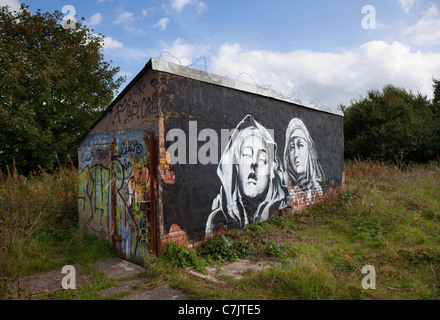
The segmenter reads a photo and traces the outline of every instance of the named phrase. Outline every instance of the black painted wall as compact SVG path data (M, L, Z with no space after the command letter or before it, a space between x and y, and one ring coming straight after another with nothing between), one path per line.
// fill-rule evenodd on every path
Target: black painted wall
M235 129L237 125L249 115L264 128L274 130L274 139L277 145L276 155L282 170L285 170L283 160L287 127L292 118L299 118L305 125L315 145L318 159L326 179L320 183L324 195L330 190L341 186L344 169L343 148L343 117L266 97L170 74L163 74L159 77L160 87L159 98L161 110L165 117L165 134L172 129L180 128L186 133L187 149L189 151L189 121L197 121L197 133L206 128L214 129L221 138L221 129ZM190 241L197 241L204 238L208 218L212 210L213 201L219 193L222 184L217 172L218 164L188 164L189 156L187 151L186 164L175 164L171 166L175 174L175 184L163 184L163 198L164 230L168 230L172 224L178 224L187 234ZM218 142L218 161L222 155L221 141ZM175 141L166 141L165 146L167 150ZM197 150L207 142L198 141ZM222 220L217 217L216 221Z

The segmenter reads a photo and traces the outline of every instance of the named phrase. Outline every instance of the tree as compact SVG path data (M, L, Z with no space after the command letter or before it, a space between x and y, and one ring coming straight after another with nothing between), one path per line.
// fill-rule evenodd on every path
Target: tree
M370 90L367 97L353 102L351 106L346 109L343 105L344 118L345 156L349 158L358 157L378 159L388 161L405 161L424 162L435 158L437 154L437 142L435 133L436 129L430 101L420 93L416 95L403 89L390 85L386 85L381 92L374 90Z
M104 60L102 49L104 37L93 32L80 22L76 22L73 28L63 28L62 23L62 15L59 11L32 14L27 6L21 4L21 10L13 15L6 7L0 7L0 167L11 165L14 158L19 172L26 174L40 166L49 172L57 166L57 154L61 164L66 164L68 153L72 159L77 159L77 145L79 139L96 120L113 99L113 92L119 88L124 79L116 76L120 70Z
M434 90L433 95L433 104L435 104L440 105L440 79L433 79L434 84L433 85Z
M435 153L438 157L440 154L440 79L433 79L433 92L432 107L432 111L434 118L434 129L433 136Z

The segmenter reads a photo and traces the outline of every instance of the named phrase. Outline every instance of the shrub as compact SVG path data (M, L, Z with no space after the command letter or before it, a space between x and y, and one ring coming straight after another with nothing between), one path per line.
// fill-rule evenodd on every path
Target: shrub
M196 269L200 269L204 267L207 263L201 258L200 258L195 250L191 250L184 246L178 244L174 242L170 242L166 244L166 248L162 251L161 256L166 260L179 267L185 268L190 267L195 267Z
M433 104L424 96L420 92L416 95L391 85L386 85L381 92L374 90L370 90L367 97L353 102L348 108L341 107L344 113L345 158L361 157L365 159L369 158L379 160L398 162L426 162L436 158L440 153L439 134L439 119L433 116Z

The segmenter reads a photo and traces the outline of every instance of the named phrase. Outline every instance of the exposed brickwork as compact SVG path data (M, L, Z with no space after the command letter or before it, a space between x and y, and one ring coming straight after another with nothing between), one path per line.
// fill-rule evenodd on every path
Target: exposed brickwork
M158 136L159 148L159 158L160 172L160 176L166 184L174 184L175 182L175 175L171 167L170 162L170 157L168 153L165 148L165 140L164 131L160 132Z
M293 192L290 190L294 195L288 197L289 204L292 209L292 213L298 212L303 210L310 206L317 204L327 199L331 199L337 196L341 193L345 192L345 172L343 172L341 186L333 188L329 188L326 193L320 195L317 191L306 193L308 192Z
M188 240L188 236L185 231L182 230L177 224L173 224L170 228L168 234L166 234L161 237L160 246L160 251L164 249L167 243L172 242L174 242L180 245L183 245L189 248L195 248L199 246L199 245L203 243L203 241L191 242Z

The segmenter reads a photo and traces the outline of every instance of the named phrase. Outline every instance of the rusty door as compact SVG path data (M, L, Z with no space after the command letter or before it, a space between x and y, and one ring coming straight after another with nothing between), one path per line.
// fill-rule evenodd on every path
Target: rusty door
M156 231L155 212L155 187L156 183L155 164L155 141L151 131L135 131L123 134L116 135L112 147L111 185L112 195L112 239L113 247L120 257L143 265L144 258L151 252L156 252L155 235Z

